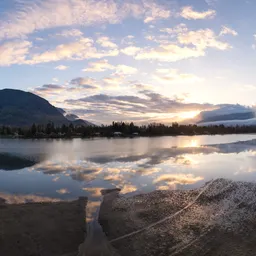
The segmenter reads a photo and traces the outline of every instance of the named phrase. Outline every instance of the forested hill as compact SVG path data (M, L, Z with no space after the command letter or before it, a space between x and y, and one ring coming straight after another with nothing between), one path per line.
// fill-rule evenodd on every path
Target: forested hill
M24 126L29 126L34 123L39 124L45 124L49 122L53 122L59 125L63 124L67 124L69 121L61 114L59 110L52 105L46 100L36 95L29 92L25 92L20 90L4 89L0 91L0 125L17 126L19 127Z

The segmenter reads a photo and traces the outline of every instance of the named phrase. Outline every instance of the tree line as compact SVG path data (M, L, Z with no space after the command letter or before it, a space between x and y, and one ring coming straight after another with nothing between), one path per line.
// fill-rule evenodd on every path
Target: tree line
M38 125L34 124L30 127L20 127L0 126L0 136L9 136L31 138L46 138L50 137L55 138L88 137L110 137L117 136L124 137L147 136L164 136L187 135L204 135L229 134L256 133L256 126L232 126L226 127L223 125L201 126L193 125L183 125L176 123L170 125L166 125L158 123L153 123L146 125L136 125L132 122L114 122L110 125L92 126L80 126L82 125L75 126L72 124L58 126L51 122L45 125Z

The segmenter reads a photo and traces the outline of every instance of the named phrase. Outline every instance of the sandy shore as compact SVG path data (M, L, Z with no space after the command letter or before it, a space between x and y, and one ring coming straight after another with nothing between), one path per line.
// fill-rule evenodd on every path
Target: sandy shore
M155 256L190 255L199 256L203 255L214 256L240 256L245 255L254 256L256 251L256 183L234 182L222 179L218 179L207 183L203 188L186 191L157 191L128 198L119 195L119 191L104 192L104 196L99 215L99 221L103 228L105 235L96 221L88 225L88 233L85 240L85 225L84 220L86 199L82 198L72 202L62 202L18 204L9 205L0 200L0 240L1 256L76 256L111 256L115 255L124 256ZM79 244L81 249L78 255Z
M190 191L156 191L151 193L128 198L121 197L116 194L115 196L105 195L104 203L102 205L99 220L103 227L111 244L118 252L122 256L127 256L132 255L136 256L197 255L210 255L208 256L225 255L235 256L242 255L255 255L256 249L256 184L251 183L235 182L219 179L207 184L203 188Z
M79 200L68 202L47 202L39 203L17 204L6 204L2 198L0 201L0 256L73 256L77 255L79 245L84 241L86 228L85 221L85 216L86 198L80 198ZM13 201L17 203L22 202L23 199L18 201L14 197ZM11 200L10 195L7 200Z

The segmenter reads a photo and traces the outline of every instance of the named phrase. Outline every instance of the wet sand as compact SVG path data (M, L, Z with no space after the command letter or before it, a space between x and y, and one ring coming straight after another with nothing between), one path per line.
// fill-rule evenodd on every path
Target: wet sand
M158 191L129 198L120 197L116 194L115 196L106 195L101 208L99 220L103 227L112 246L118 251L119 255L124 256L132 255L136 256L195 255L210 255L208 256L225 255L235 256L246 255L256 255L256 184L239 182L234 182L222 179L219 179L206 184L203 188L189 191Z
M47 202L39 203L17 204L6 204L2 198L0 201L0 256L73 256L77 255L79 245L84 241L86 229L85 220L85 211L87 200L86 198L79 198L79 200L68 202Z
M7 205L0 200L0 240L1 256L78 256L108 256L112 255L127 256L170 256L175 255L182 256L190 255L199 256L203 255L212 256L234 256L255 255L256 249L256 183L236 182L220 179L206 183L203 188L186 191L157 191L128 198L120 195L118 190L103 193L104 197L99 214L99 221L105 233L103 233L97 221L87 224L87 235L85 240L85 225L84 221L86 200L82 198L72 202L62 202L18 204Z

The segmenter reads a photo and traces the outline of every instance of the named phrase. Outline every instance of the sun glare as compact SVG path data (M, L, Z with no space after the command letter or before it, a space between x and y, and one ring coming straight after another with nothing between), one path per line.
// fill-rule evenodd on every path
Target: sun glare
M179 117L182 119L188 119L196 117L200 112L201 111L190 111L188 112L184 112L179 114Z

